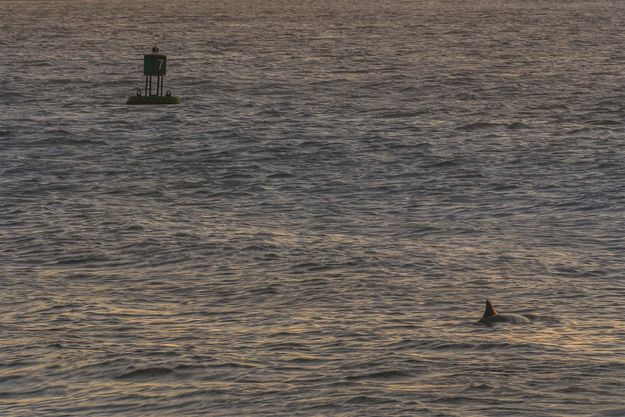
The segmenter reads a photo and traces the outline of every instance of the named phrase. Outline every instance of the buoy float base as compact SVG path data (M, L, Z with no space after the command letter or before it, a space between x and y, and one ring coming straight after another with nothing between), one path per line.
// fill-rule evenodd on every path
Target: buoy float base
M131 105L136 105L159 104L179 104L181 101L180 97L176 96L132 96L128 98L128 99L126 104Z

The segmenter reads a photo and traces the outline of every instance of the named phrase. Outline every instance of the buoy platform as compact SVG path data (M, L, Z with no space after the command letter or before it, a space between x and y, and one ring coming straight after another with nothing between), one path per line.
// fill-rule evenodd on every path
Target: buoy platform
M179 104L181 101L180 97L176 96L130 96L125 104L132 105L137 105L160 104Z

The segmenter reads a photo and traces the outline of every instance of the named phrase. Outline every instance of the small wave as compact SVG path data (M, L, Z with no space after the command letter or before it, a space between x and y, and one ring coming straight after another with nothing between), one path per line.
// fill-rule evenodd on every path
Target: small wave
M312 356L298 356L288 360L288 362L296 364L304 364L323 363L324 359Z
M6 391L0 391L0 399L9 399L13 400L18 399L26 399L45 396L50 395L60 395L65 392L65 387L59 386L48 386L42 388L30 390L23 390L18 392Z
M453 351L472 350L476 350L478 346L477 344L469 343L463 343L443 342L439 342L431 345L432 350L439 351L445 351L449 350Z
M279 116L282 114L279 110L273 109L265 109L267 110L262 110L257 113L256 115L259 116Z
M267 294L277 294L278 292L278 290L274 287L270 285L270 286L263 287L255 289L252 290L253 293L258 295Z
M459 391L462 393L468 393L487 392L492 390L493 386L489 384L483 383L472 383L465 387L464 387Z
M292 178L296 176L292 174L287 172L279 172L275 173L268 175L268 179L269 178L281 179Z
M231 368L235 369L242 368L254 368L254 366L242 363L228 362L224 362L222 363L212 364L207 366L207 367L217 369L226 369Z
M358 380L381 379L398 379L411 377L413 375L408 372L397 370L388 370L384 371L379 371L361 374L349 376L346 377L346 379L351 380Z
M418 117L424 113L423 111L398 111L394 112L387 112L383 114L379 115L383 118L386 119L401 119Z
M4 383L9 381L13 381L19 379L21 379L25 377L24 375L8 375L4 376L0 376L0 383Z
M84 257L76 257L78 258L71 257L63 258L58 260L53 264L58 265L71 265L84 264L98 262L104 262L108 260L104 257L94 256L86 256Z
M457 130L466 131L472 131L488 129L500 127L500 124L496 123L486 122L473 122L475 123L471 123L463 125L457 128Z
M309 272L313 272L324 271L332 268L331 266L308 262L303 263L297 264L292 266L292 269L297 271L302 270Z
M385 403L396 402L396 401L389 399L380 397L376 397L365 395L360 395L349 398L344 402L350 404L381 404Z
M614 409L608 409L600 411L594 414L593 413L593 417L620 417L625 416L625 408L616 408Z
M252 178L254 177L250 174L242 173L238 172L234 172L224 175L225 180L226 179L247 179Z
M531 349L535 347L534 345L525 343L512 343L500 342L498 343L493 342L489 343L480 343L476 345L475 350L480 351L502 350L505 349L515 349L524 348Z
M262 245L254 244L252 245L246 246L241 249L242 252L263 252L268 250L273 249L272 245Z
M618 126L622 125L622 122L613 120L593 120L588 122L588 124L596 126Z
M131 371L116 377L116 379L143 379L156 378L173 373L173 369L165 367L149 367L151 368L138 369Z
M567 130L566 133L567 134L578 134L585 133L591 130L590 128L586 127L582 127L580 128L576 128Z
M459 164L455 161L451 160L445 160L437 162L436 162L432 164L428 165L428 167L438 168L445 167L451 167L456 166Z
M508 129L513 130L528 128L529 126L521 122L514 122L509 124L505 127Z
M434 403L455 404L464 404L471 400L471 396L443 396L441 397L434 398L430 401Z
M569 110L568 106L564 104L557 103L555 104L548 104L540 105L535 107L536 110Z
M303 350L307 350L307 346L304 344L296 342L281 342L279 343L275 343L267 344L265 348L269 351L282 351Z
M495 191L509 191L517 189L518 187L517 185L509 184L494 184L492 190Z
M202 369L206 368L206 366L197 364L181 364L175 367L176 370L186 371L193 370Z

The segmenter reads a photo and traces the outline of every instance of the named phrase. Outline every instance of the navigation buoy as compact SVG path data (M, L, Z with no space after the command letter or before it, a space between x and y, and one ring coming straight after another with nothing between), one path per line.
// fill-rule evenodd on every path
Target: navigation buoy
M176 104L180 103L180 97L172 95L169 89L163 96L163 85L166 72L167 57L163 54L159 54L159 49L154 47L151 54L144 55L144 65L145 87L144 93L139 89L136 90L136 95L128 97L127 104ZM152 88L152 77L156 76L156 90L154 95Z

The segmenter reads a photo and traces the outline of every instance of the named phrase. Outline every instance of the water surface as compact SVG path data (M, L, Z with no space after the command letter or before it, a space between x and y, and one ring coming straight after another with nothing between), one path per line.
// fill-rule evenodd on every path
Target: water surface
M0 268L0 413L9 416L213 415L218 416L604 416L625 414L625 267L624 254L625 152L625 5L617 1L494 1L230 1L0 1ZM184 99L180 106L125 106L126 97L142 86L141 59L155 45L169 58L165 88ZM487 297L501 310L527 315L532 325L477 327Z

